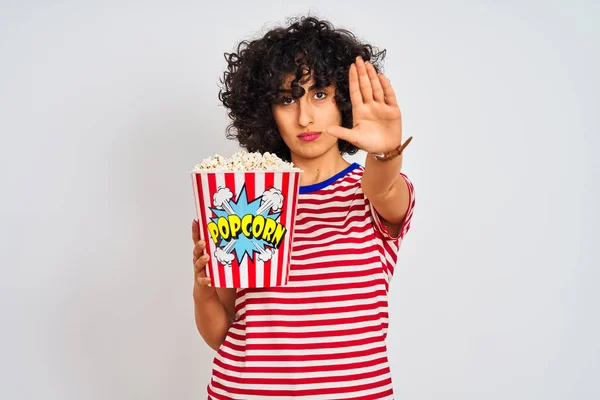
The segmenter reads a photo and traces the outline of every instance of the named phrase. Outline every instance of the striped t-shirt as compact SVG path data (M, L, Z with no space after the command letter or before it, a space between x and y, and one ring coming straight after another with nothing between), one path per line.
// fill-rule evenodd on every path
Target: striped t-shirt
M213 373L208 388L208 399L393 399L393 391L386 347L386 335L388 327L388 288L396 263L401 240L409 229L414 205L414 189L407 177L402 174L408 185L410 194L409 208L398 236L393 238L360 188L364 168L356 163L323 183L300 187L288 285L282 287L238 290L235 305L235 319L213 362Z

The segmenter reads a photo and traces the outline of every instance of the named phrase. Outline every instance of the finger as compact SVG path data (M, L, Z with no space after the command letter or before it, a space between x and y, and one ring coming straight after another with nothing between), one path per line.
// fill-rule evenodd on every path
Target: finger
M205 248L205 244L204 241L198 241L194 247L193 251L193 255L196 257L198 257L203 254L202 253Z
M198 259L194 264L197 273L198 273L205 268L208 263L210 256L208 255L204 255L199 258Z
M205 254L198 258L194 263L197 268L201 269L205 267L207 265L210 258L211 257L207 254Z
M384 92L385 100L386 104L393 106L398 106L397 100L394 89L392 88L391 83L387 77L385 77L381 72L379 75L379 79L381 83Z
M349 76L349 90L350 98L352 105L359 105L363 103L362 95L360 90L356 66L353 62L350 67Z
M193 220L192 225L192 237L193 243L197 243L200 239L199 228L199 224L197 220Z
M364 103L368 103L373 101L373 93L371 85L371 82L369 78L364 60L359 56L356 60L356 65L358 74L358 78L360 86L360 90L362 97Z
M197 273L195 277L198 282L202 284L210 283L210 279L207 275L205 268L204 268L199 272Z
M373 95L374 100L381 103L385 102L384 96L384 92L378 76L377 72L374 67L370 62L366 62L366 67L367 73L372 87Z
M358 136L356 131L346 128L339 126L332 126L328 128L325 132L339 139L348 141L349 142L360 148L358 141Z
M202 277L198 276L196 279L199 284L205 286L211 286L211 279L207 277Z

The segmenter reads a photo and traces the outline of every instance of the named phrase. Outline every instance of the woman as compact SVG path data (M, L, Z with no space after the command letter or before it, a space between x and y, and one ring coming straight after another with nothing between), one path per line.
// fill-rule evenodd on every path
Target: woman
M248 151L271 152L303 169L288 286L264 289L216 289L210 286L204 270L210 256L201 256L205 246L198 236L198 221L193 222L192 231L195 274L194 293L196 323L201 336L217 352L208 389L209 399L305 398L310 399L393 399L393 391L386 349L388 290L402 239L409 229L414 201L413 185L401 172L402 133L401 112L389 80L377 70L385 52L375 53L372 46L360 43L350 32L334 28L329 22L304 17L288 26L271 30L260 39L241 43L236 53L226 55L228 67L219 96L232 120L227 133ZM359 148L369 153L364 167L348 163L341 155L355 153Z

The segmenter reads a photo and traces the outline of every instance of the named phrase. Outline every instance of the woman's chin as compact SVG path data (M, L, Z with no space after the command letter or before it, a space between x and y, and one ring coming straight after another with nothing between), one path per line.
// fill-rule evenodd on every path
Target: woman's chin
M299 148L291 149L292 158L298 158L306 160L313 160L321 158L327 155L333 149L322 146L299 146Z

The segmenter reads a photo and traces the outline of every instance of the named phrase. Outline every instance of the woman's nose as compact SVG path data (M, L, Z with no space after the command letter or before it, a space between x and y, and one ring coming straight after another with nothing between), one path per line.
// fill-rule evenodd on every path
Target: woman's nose
M314 122L313 119L313 114L311 105L307 102L304 102L300 101L299 104L299 122L298 120L299 125L300 125L304 127L308 126L310 123Z

